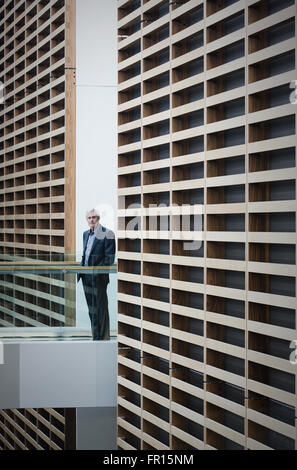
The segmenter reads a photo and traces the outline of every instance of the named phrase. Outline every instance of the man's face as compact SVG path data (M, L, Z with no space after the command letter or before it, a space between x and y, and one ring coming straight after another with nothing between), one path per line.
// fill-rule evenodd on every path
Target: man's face
M89 212L87 216L87 221L89 226L91 230L94 230L96 226L97 226L99 222L99 217L93 212Z

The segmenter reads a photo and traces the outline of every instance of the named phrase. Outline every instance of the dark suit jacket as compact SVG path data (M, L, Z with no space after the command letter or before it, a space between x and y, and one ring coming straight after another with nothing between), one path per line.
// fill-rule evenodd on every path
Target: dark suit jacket
M103 226L99 225L95 230L95 237L89 257L88 262L88 266L110 266L114 263L115 253L115 238L114 233ZM84 266L85 259L85 255L89 233L90 231L88 230L83 233L83 253L81 262L81 266ZM100 282L100 284L104 284L109 282L109 274L102 274L98 273L96 276L96 281ZM78 274L78 281L82 275Z

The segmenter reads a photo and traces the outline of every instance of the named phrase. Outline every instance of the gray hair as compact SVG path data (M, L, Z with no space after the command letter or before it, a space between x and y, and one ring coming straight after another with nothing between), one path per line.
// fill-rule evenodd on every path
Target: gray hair
M100 219L100 215L99 211L94 208L93 209L86 211L86 219L88 218L88 214L92 213L96 213L95 214L98 218L99 219Z

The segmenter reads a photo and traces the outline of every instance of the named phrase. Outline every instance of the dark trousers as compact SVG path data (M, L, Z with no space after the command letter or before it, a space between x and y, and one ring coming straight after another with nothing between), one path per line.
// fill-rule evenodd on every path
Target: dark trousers
M107 287L107 283L100 282L100 276L83 274L82 279L84 291L89 311L89 317L90 317L93 340L109 340L110 338L109 312L108 308Z

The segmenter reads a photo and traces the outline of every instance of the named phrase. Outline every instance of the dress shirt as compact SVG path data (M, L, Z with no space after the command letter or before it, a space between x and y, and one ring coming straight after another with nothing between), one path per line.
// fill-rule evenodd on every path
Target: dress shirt
M87 266L88 266L88 262L91 250L92 250L92 247L95 240L95 232L90 230L87 243L85 254L84 265Z

